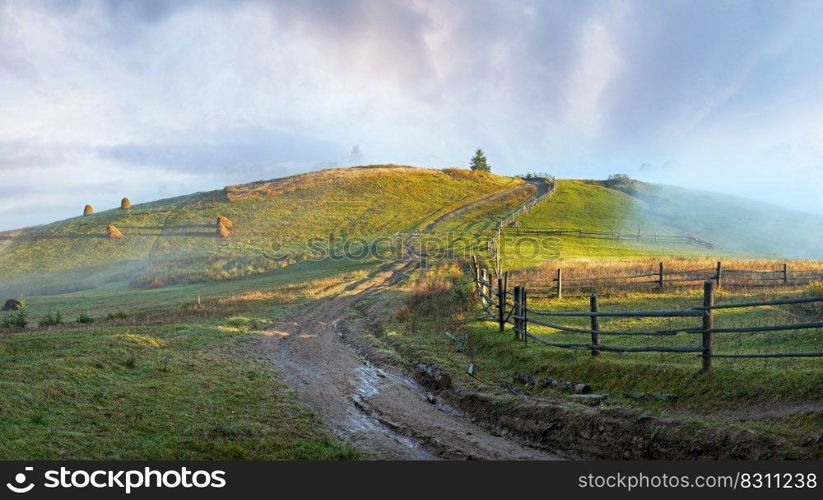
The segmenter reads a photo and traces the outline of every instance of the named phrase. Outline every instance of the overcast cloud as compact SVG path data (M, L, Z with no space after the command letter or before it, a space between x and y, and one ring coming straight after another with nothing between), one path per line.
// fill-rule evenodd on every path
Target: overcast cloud
M401 163L429 166L466 165L474 148L483 147L496 172L513 174L539 169L567 177L601 177L622 171L642 179L762 198L807 211L823 213L823 91L823 2L572 1L407 1L375 0L292 2L216 1L60 2L0 0L0 230L78 215L86 202L100 209L115 206L123 195L137 202L346 163L353 145L359 145L366 163Z

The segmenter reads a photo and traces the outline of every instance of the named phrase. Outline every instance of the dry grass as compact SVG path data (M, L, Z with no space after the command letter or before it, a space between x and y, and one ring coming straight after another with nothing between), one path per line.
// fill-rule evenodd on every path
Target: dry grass
M347 179L385 176L389 174L428 173L436 173L440 170L396 165L376 165L353 168L337 168L302 174L266 181L262 181L240 185L226 186L224 190L229 201L234 202L250 198L258 198L275 196L328 183L332 183Z
M664 260L653 258L621 259L587 259L549 262L537 267L514 272L510 276L510 283L533 284L542 288L552 284L558 268L562 268L564 289L586 291L612 291L627 287L634 291L640 288L655 288L660 261L664 266L664 285L668 288L695 288L703 281L716 275L717 259L708 258L673 257ZM815 260L736 259L722 261L722 281L725 286L741 288L775 287L784 285L782 278L783 263L787 264L788 278L787 285L794 287L808 285L813 276L823 275L823 262Z
M230 232L224 224L220 223L219 223L217 228L216 235L221 238L227 238L229 237L231 233Z

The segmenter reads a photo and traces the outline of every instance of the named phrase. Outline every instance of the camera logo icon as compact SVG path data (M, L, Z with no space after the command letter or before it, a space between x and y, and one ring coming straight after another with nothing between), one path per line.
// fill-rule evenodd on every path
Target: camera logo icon
M14 478L16 484L10 483L6 484L7 488L15 493L26 493L30 491L35 487L34 483L29 483L25 485L27 478L25 473L17 473ZM33 467L25 467L25 471L28 472L33 471Z

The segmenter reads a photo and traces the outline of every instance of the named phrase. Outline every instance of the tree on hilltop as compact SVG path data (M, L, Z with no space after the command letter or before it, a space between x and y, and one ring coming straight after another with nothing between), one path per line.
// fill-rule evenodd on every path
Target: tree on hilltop
M470 168L475 171L490 172L491 169L487 162L485 155L482 149L477 149L474 155L471 160Z

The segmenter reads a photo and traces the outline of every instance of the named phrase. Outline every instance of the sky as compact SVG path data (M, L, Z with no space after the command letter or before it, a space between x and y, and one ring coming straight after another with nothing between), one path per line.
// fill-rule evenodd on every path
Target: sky
M580 1L470 0L160 1L0 1L0 230L42 223L78 215L87 202L99 210L117 206L124 195L135 203L333 166L390 163L436 167L467 166L474 149L483 148L494 172L511 175L540 170L562 177L600 178L623 172L635 178L761 199L823 215L823 1Z

